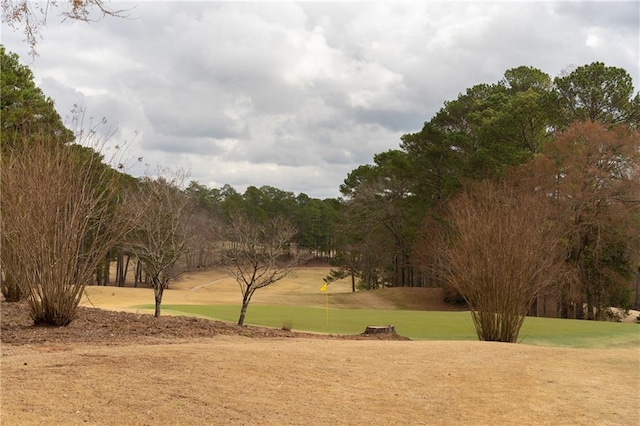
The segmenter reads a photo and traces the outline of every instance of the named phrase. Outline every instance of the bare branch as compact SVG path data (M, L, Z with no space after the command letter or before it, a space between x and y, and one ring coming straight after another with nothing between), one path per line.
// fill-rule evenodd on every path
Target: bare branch
M44 3L27 0L1 0L2 12L2 22L15 30L22 30L26 42L29 46L31 55L37 56L37 45L42 39L42 28L46 26L49 13L55 9L62 9L59 14L64 20L68 19L86 22L93 22L106 17L128 18L131 9L117 9L109 7L105 0L71 0L67 1L55 0L48 0Z
M65 326L74 319L84 286L90 282L94 271L106 254L130 229L118 212L120 206L117 202L120 180L119 174L102 163L102 156L95 150L75 144L63 144L47 132L26 135L3 154L1 174L2 196L0 203L2 234L2 263L26 293L34 322Z
M243 303L238 324L243 325L248 305L254 292L270 285L286 277L309 258L307 253L297 249L292 242L297 232L296 228L286 219L279 217L271 218L264 222L252 221L244 215L238 214L231 217L228 222L220 222L217 226L218 233L221 239L223 259L223 266L231 276L235 278L240 287L243 298Z
M127 215L134 224L134 230L126 242L127 249L138 258L143 265L154 289L156 306L155 316L160 316L163 291L168 287L169 282L179 274L175 269L176 264L186 251L190 234L188 224L193 205L188 197L180 191L180 187L186 180L187 174L183 172L176 172L170 175L159 170L157 179L143 178L136 189L127 196L125 202Z

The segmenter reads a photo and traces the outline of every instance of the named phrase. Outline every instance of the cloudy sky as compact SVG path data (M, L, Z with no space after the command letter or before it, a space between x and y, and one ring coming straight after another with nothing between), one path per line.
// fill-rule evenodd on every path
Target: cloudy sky
M111 6L129 10L129 19L105 19L95 23L68 22L50 14L36 58L31 60L22 34L2 25L2 43L33 70L37 84L53 99L62 117L68 117L75 103L85 108L88 116L107 118L115 142L130 141L127 158L143 157L143 162L129 169L137 176L161 166L190 170L191 179L213 188L228 183L241 192L249 185L266 185L319 198L339 196L338 188L349 172L360 165L370 163L375 153L398 148L401 134L417 132L446 102L477 83L496 83L507 69L522 65L537 67L554 77L574 67L597 61L626 69L632 75L636 92L640 86L640 2L514 1L437 2L400 0L374 2L167 2L161 1L111 2Z

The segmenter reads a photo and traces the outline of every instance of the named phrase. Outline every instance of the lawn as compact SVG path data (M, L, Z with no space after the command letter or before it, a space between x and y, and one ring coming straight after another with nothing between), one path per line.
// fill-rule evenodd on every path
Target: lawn
M329 309L309 307L279 306L267 306L255 305L248 308L246 323L279 328L286 324L290 324L293 330L338 334L355 334L363 332L367 325L394 325L397 333L415 340L477 340L470 314L466 312L445 312L373 309ZM640 347L640 325L631 323L600 322L527 317L520 333L520 342L534 345L585 348ZM230 322L237 321L240 307L236 305L209 305L171 304L163 306L163 313L170 314L193 315ZM154 305L139 305L137 309L152 309Z

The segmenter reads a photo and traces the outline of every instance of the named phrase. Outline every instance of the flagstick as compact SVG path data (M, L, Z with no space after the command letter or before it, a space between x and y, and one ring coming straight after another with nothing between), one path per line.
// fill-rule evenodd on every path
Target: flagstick
M325 292L325 309L326 323L328 327L329 321L328 302L328 284L329 284L325 278L325 282L324 284L320 289L321 292Z
M329 321L328 303L328 287L327 290L325 292L325 305L326 319L326 323L328 327Z

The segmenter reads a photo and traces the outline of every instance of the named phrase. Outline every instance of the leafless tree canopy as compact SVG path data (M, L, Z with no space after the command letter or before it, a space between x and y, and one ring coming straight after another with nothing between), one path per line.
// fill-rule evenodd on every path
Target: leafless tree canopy
M137 189L126 198L126 210L128 215L134 223L134 229L127 241L126 245L129 251L138 258L143 265L154 289L155 297L155 317L160 316L163 291L167 288L170 280L179 274L175 269L176 263L185 252L189 238L189 219L192 209L192 203L180 190L180 186L185 180L184 173L177 172L171 177L161 177L157 179L144 178Z
M223 259L223 265L231 276L235 278L239 285L243 296L243 303L238 324L243 326L249 302L255 291L268 286L284 278L292 272L309 257L305 253L292 246L292 242L297 232L296 228L286 219L279 217L274 217L262 222L251 220L243 215L239 214L231 217L229 221L219 224L217 228L221 239Z
M548 202L545 197L530 195L517 195L511 189L486 183L479 185L457 197L451 203L449 216L451 231L440 248L440 273L446 282L458 290L469 304L478 336L481 340L515 342L527 311L538 292L552 283L556 276L559 263L558 249L559 239L550 232Z

